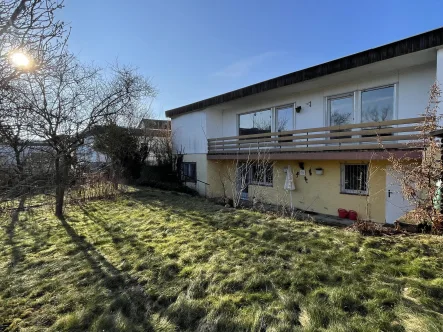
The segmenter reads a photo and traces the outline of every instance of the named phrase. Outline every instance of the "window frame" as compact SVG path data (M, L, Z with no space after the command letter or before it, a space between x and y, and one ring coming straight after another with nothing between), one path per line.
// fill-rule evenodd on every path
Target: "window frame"
M278 109L287 107L291 107L292 109L292 115L293 119L292 124L291 123L293 129L290 130L295 130L296 126L296 114L295 110L296 106L296 101L285 104L280 104L276 106L272 106L250 111L245 112L237 113L237 129L236 131L238 136L246 136L244 135L240 135L240 116L263 111L267 111L270 110L271 112L271 133L272 133L276 132L277 112Z
M397 104L398 100L397 91L397 87L398 83L391 83L393 84L389 84L372 87L367 88L358 90L359 95L358 102L358 111L359 115L358 119L359 123L363 124L369 122L362 122L363 116L363 110L362 106L363 100L362 96L363 92L378 90L391 87L393 88L393 101L392 120L396 120L398 115L397 110ZM390 120L386 120L386 121L390 121Z
M197 181L197 163L195 162L182 162L181 165L181 171L182 181L187 182L196 183ZM185 173L184 171L185 165L193 165L194 167L194 178L191 178L190 176L183 174Z
M351 91L335 94L330 95L325 97L324 109L324 114L325 118L324 123L325 126L331 126L330 111L330 100L342 98L348 96L353 96L353 120L352 124L364 124L369 122L362 122L362 92L381 89L389 87L393 87L394 90L393 95L393 116L392 120L398 119L398 82L393 82L393 83L371 86L361 88Z
M365 163L343 163L341 164L340 165L340 194L347 194L351 195L368 196L369 194L369 164ZM346 182L346 166L365 166L366 168L366 176L365 183L366 181L365 190L347 189L345 188Z
M274 173L274 168L272 163L267 163L266 165L263 163L256 163L252 165L251 164L251 168L249 178L249 184L252 185L260 186L273 187ZM266 175L264 181L256 181L254 180L255 172L255 168L258 167L262 167L265 166L270 170L272 177L272 182L268 182Z
M240 136L248 136L246 135L240 135L240 116L242 115L246 115L250 114L255 113L266 111L270 111L271 115L271 129L270 133L271 133L275 130L274 125L275 120L274 113L274 107L270 107L268 108L264 108L256 110L240 113L237 114L237 135Z
M353 107L351 124L355 124L356 114L356 101L357 97L356 95L356 91L351 91L343 93L329 96L326 97L326 119L325 124L328 126L333 126L331 123L331 114L330 101L332 100L343 99L347 97L352 97Z
M292 112L292 120L291 127L293 128L288 131L295 130L295 123L296 115L295 110L296 104L295 102L293 103L285 104L273 107L274 111L273 110L274 116L274 131L277 132L278 124L278 111L282 109L291 108Z

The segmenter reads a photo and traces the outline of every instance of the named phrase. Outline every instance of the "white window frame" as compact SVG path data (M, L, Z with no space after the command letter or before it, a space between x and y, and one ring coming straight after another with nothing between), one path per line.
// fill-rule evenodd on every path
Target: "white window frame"
M340 193L343 194L364 195L369 195L369 165L364 163L355 164L353 163L344 163L340 165ZM346 189L345 187L346 173L345 175L346 166L365 166L366 168L366 179L363 180L366 182L366 190L362 190Z
M296 119L296 115L295 110L296 105L295 102L293 103L285 104L273 107L274 111L273 113L274 119L274 132L276 132L278 127L278 110L288 108L292 108L292 122L291 126L293 128L288 131L295 130L296 126L295 128L296 122L295 124Z
M237 116L237 135L240 136L240 116L264 111L271 111L271 132L275 131L274 130L274 108L272 107L268 107L270 108L264 108L256 110L246 112L238 113Z
M269 164L265 166L269 167L272 173L272 182L265 181L267 180L265 176L265 178L264 181L254 181L254 172L252 167L261 167L265 165L262 163L258 163L260 164L252 165L251 168L249 177L249 184L253 185L262 186L273 187L274 173L274 169L273 164Z
M356 111L356 91L351 91L349 92L343 93L326 97L326 110L325 115L326 113L326 118L325 125L328 126L332 126L331 121L331 117L330 102L331 100L340 99L347 97L352 97L353 99L353 105L352 124L355 123Z
M181 170L183 178L184 178L183 181L186 182L196 183L197 181L197 163L195 162L182 162L181 167L182 168ZM195 168L194 171L195 178L191 178L190 176L185 174L185 167L187 166L189 167L190 165L194 165Z
M352 124L361 124L362 118L362 104L361 106L362 98L362 92L392 87L394 88L394 92L393 115L393 120L398 119L398 81L393 83L373 86L367 87L352 91L326 96L325 101L325 109L324 114L325 118L324 125L327 126L331 126L330 115L330 100L337 99L353 95L354 104L353 115L353 120Z
M296 106L296 102L293 102L289 103L276 106L269 107L251 111L239 113L237 113L237 129L236 131L238 136L240 136L240 116L258 112L270 110L271 112L271 131L272 133L276 132L277 124L277 113L278 109L282 108L291 107L292 109L292 114L293 120L291 126L292 124L292 129L290 130L295 130L296 126L296 114L295 110Z
M390 87L393 87L393 116L392 120L396 120L398 117L398 112L397 108L398 100L398 83L391 83L393 84L389 84L372 87L362 89L358 91L358 101L357 106L358 108L357 113L359 114L359 118L357 123L362 123L364 124L366 122L362 122L362 92L377 90Z

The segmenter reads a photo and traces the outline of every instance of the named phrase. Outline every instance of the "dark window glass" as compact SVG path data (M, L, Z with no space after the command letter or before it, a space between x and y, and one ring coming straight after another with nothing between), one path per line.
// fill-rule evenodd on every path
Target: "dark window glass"
M361 122L375 122L388 121L393 119L394 101L394 86L388 87L369 90L362 91L361 96L361 105L362 113Z
M348 193L367 193L368 169L368 165L343 165L342 172L342 191Z
M353 124L354 104L354 98L352 94L344 96L333 98L328 99L328 107L330 118L330 125L333 126L349 124ZM340 139L351 138L351 136L332 136L331 139ZM342 132L348 130L334 130L330 132Z
M333 126L340 125L349 124L353 123L354 103L354 99L353 95L348 95L343 97L331 98L328 100L328 104L330 117L330 125Z
M271 119L272 115L271 110L265 110L257 112L239 115L239 135L245 135L256 134L267 133L271 132Z
M196 163L192 162L183 162L182 165L182 181L191 182L196 182L197 177L196 176Z
M279 132L285 131L289 131L293 129L293 109L292 104L291 106L287 106L279 108L276 109L276 115L277 119L276 124L276 131Z
M252 179L251 179L253 184L264 185L272 185L273 183L273 166L269 164L265 163L263 164L258 164L252 165L251 170Z

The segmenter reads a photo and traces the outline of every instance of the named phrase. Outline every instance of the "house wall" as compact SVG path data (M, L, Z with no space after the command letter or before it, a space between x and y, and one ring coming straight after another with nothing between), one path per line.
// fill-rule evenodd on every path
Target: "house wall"
M322 88L285 94L262 96L251 97L230 103L224 111L207 109L205 113L217 112L222 114L221 128L222 134L213 135L212 131L208 131L208 138L238 135L238 114L251 112L276 106L293 103L302 107L302 111L295 114L295 129L300 129L320 127L329 125L326 116L326 98L330 96L397 83L397 105L395 112L397 118L409 118L416 117L422 114L428 102L429 90L436 77L436 67L434 62L427 64L389 72L379 75L364 75L364 78L359 79L345 83L330 85ZM310 102L311 106L306 105Z
M299 209L332 215L336 215L339 208L356 211L360 218L371 219L379 223L385 223L385 199L386 173L385 169L387 165L387 161L371 161L369 172L369 195L362 195L340 194L340 165L345 161L312 161L306 160L304 164L308 180L307 184L302 176L296 178L295 173L300 169L297 161L279 161L274 164L274 177L272 187L249 185L249 199L255 197L260 201L272 204L290 206L290 192L283 190L286 176L283 169L289 165L293 169L295 189L292 193L293 206ZM210 196L226 196L232 198L232 188L235 184L234 176L235 161L214 161L208 160L208 180L211 188ZM315 168L324 168L324 175L315 175ZM307 171L312 168L312 177Z
M397 87L395 118L414 118L422 114L428 103L429 89L434 82L438 71L435 60L418 65L411 64L395 70L385 63L382 70L372 72L372 67L364 69L342 73L338 76L330 76L244 98L202 110L177 116L172 119L173 136L175 149L181 148L185 155L183 160L197 162L197 176L199 180L209 183L209 186L200 183L188 185L196 189L203 195L232 197L232 187L235 183L235 161L223 160L206 160L207 138L238 136L238 114L293 103L302 107L302 111L295 114L295 129L321 127L327 125L326 112L326 97L395 83ZM340 161L311 161L305 160L306 169L321 167L325 169L324 175L320 176L313 174L306 184L301 177L295 180L296 189L293 193L293 203L294 207L315 212L336 215L338 208L353 209L363 218L369 218L381 223L385 223L385 200L386 174L384 169L386 162L380 161L372 162L369 196L340 194ZM269 203L290 205L289 194L283 190L285 176L282 168L289 165L294 168L294 175L298 168L298 161L277 161L274 167L274 183L272 187L250 186L249 196L258 198ZM222 181L228 170L230 180ZM439 53L442 61L443 55Z
M209 138L222 137L223 135L223 119L224 111L222 110L217 111L215 110L210 110L208 111L204 111L206 112L207 132L207 137Z
M186 185L191 188L197 190L200 195L205 196L209 195L209 189L207 185L202 182L208 182L207 174L208 170L208 162L205 154L185 154L183 157L183 162L195 162L196 166L197 180L200 180L196 182L186 182Z
M182 115L172 119L172 129L173 147L174 151L179 151L185 154L190 154L207 153L207 138L206 134L207 130L206 121L206 113L202 111Z
M301 91L295 91L294 88L301 89L302 83L297 87L288 87L245 98L203 110L177 116L172 119L172 127L174 138L174 146L184 149L184 153L207 153L206 139L238 135L238 114L251 112L276 106L294 103L302 108L301 113L295 113L295 129L300 129L320 127L328 125L328 120L326 114L326 98L335 95L397 83L396 109L394 111L396 119L416 117L423 113L428 101L430 86L435 82L437 70L435 62L429 62L424 64L376 74L365 72L358 73L354 72L347 75L348 79L340 78L340 83L334 83L334 77L315 80L317 82L309 82L311 88ZM310 102L310 107L306 104Z

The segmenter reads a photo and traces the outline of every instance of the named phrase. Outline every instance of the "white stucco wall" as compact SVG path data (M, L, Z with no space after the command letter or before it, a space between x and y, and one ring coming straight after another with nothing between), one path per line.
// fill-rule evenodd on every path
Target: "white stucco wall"
M399 72L399 87L398 104L399 118L407 118L416 117L424 113L425 107L427 106L429 99L429 94L430 88L436 79L436 67L434 63L433 65L415 67Z
M173 147L174 151L179 151L185 154L190 154L207 153L207 136L206 115L205 111L199 111L181 115L172 119L172 123Z
M302 111L295 114L295 129L300 129L320 127L328 125L326 113L326 103L327 97L396 83L396 108L394 112L394 118L407 118L416 117L422 114L428 103L429 91L438 74L443 83L443 49L433 52L432 59L420 64L413 61L404 62L393 71L392 63L382 62L375 67L365 67L340 73L274 90L269 91L211 107L204 110L181 115L172 119L172 128L174 135L174 144L177 148L182 147L185 154L207 153L207 139L212 138L232 136L238 135L238 114L255 111L292 103L302 107ZM440 65L437 70L437 60ZM310 107L306 104L310 102Z
M213 110L215 109L207 111L206 110L207 132L207 137L210 138L217 138L222 137L224 136L223 129L223 115L224 111L222 110Z
M218 135L213 137L238 135L238 114L259 110L295 102L297 106L301 106L303 111L295 114L295 129L300 129L320 127L327 125L326 112L326 98L330 96L392 84L397 84L397 100L396 119L416 117L422 114L428 102L429 91L430 87L434 82L436 77L436 67L434 62L429 64L422 65L396 71L389 72L381 75L367 76L360 80L342 84L330 86L323 88L294 93L290 93L285 96L278 96L274 97L270 95L266 100L257 97L244 98L249 100L246 103L240 99L237 103L237 107L232 103L229 108L222 111L207 109L207 114L214 112L222 114L221 129L219 125L215 126L212 122L211 127L217 127L218 131L222 130L222 135ZM311 106L306 105L311 101Z

